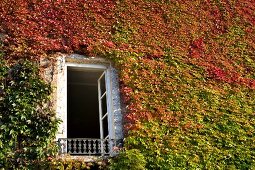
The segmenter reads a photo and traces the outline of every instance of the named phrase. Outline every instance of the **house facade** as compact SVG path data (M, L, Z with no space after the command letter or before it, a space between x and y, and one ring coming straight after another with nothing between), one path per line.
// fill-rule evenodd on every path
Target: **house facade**
M10 65L23 59L28 59L42 64L44 78L54 86L52 102L58 118L62 119L56 136L54 127L48 119L54 120L54 114L42 104L33 108L27 100L18 100L23 97L12 97L10 102L7 93L0 93L6 99L7 103L1 103L5 112L16 116L5 116L16 123L8 123L0 128L6 132L0 134L0 155L0 162L5 158L6 152L16 162L15 156L20 154L20 146L13 155L12 149L21 132L29 137L32 133L35 139L46 141L44 147L39 143L37 147L45 148L50 145L46 137L58 140L61 154L106 156L114 154L115 149L122 145L118 142L125 137L125 148L122 153L126 158L119 161L128 162L129 158L140 160L129 152L143 155L147 169L255 169L255 121L254 117L255 89L255 3L251 0L198 0L190 1L180 0L176 1L164 0L47 0L40 1L27 0L0 0L0 39L4 39L0 47L6 60ZM21 114L40 117L33 122L37 128L30 128L31 120L16 119L17 113L24 109L29 108ZM42 137L36 138L40 131L42 119L53 133L39 133ZM24 140L28 147L26 154L37 153L34 146ZM27 114L32 111L41 113L40 106L51 116L46 117L42 114ZM11 81L8 71L4 70L1 87L5 80ZM6 91L16 95L13 89L13 83L9 83ZM20 122L24 124L12 129L7 128ZM8 143L2 144L12 138L12 147ZM33 92L29 100L36 101ZM17 100L20 108L16 108L17 104L12 102ZM27 102L29 107L22 106ZM16 89L19 94L25 94ZM26 131L20 127L27 127ZM45 90L45 95L50 92ZM2 134L7 134L4 139Z

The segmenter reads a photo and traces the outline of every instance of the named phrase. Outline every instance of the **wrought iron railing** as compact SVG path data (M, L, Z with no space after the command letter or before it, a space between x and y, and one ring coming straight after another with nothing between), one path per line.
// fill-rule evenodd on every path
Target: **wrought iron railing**
M100 139L80 138L60 138L58 139L58 143L60 150L60 154L67 154L65 153L72 155L93 155L104 156L117 154L118 151L120 146L122 145L122 140L108 139Z

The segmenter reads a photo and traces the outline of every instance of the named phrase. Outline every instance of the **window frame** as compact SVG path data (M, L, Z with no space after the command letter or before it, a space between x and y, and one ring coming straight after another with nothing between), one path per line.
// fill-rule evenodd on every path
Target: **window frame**
M67 138L67 131L68 127L67 122L67 83L67 77L68 67L72 67L84 69L84 70L89 69L94 69L105 72L105 77L106 93L107 103L108 121L108 131L109 139L115 139L114 124L113 106L112 103L112 95L111 90L112 90L110 69L111 65L105 66L107 65L99 64L81 64L66 62L64 68L65 80L65 90L66 88L65 95L65 106L66 104L64 120L66 120L65 124L66 130L66 134L63 136ZM100 133L100 139L101 137L101 131Z
M56 139L60 148L59 153L62 154L68 154L66 153L75 154L73 153L67 152L69 147L68 143L69 139L74 140L78 142L77 140L85 140L93 142L107 142L109 143L103 146L109 147L109 152L105 151L101 152L101 156L115 156L118 152L118 148L123 147L123 138L124 134L123 129L123 112L125 109L123 105L122 105L120 92L118 70L111 66L111 62L103 58L95 58L93 57L89 58L76 54L67 55L63 54L58 57L55 67L55 74L57 75L54 80L56 87L56 92L54 97L56 100L56 113L58 118L62 120L61 124L60 122L58 133L56 135ZM80 68L85 70L97 69L106 72L107 79L106 79L105 84L107 89L107 110L110 114L108 121L108 128L109 138L107 139L101 140L101 135L99 139L83 138L67 138L67 132L68 128L67 123L67 86L68 84L67 79L67 75L68 67L73 67ZM91 156L98 153L80 153L84 156ZM75 155L72 155L72 158L75 158Z

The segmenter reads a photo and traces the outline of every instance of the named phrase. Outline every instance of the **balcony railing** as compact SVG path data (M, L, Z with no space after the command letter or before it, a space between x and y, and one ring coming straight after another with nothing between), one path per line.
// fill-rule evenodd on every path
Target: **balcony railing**
M58 139L58 143L60 150L60 154L80 155L86 155L105 156L111 156L117 154L118 150L118 148L122 146L122 140L108 139L99 139L81 138L60 138Z

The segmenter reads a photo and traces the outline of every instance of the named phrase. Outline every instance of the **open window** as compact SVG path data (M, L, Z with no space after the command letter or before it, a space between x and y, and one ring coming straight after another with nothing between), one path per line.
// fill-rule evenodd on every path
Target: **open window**
M113 68L109 66L97 64L80 64L66 63L63 76L59 83L64 83L65 89L65 95L61 94L61 91L58 90L59 95L67 99L61 103L66 103L66 107L61 107L60 105L58 112L64 111L64 114L59 113L63 120L61 133L58 138L62 153L68 153L72 155L110 155L114 152L114 148L121 139L120 130L123 127L120 127L120 104L117 78Z

